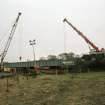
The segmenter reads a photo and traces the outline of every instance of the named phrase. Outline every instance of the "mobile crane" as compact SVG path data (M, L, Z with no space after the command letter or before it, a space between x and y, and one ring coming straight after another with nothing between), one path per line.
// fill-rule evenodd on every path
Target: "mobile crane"
M88 45L91 45L89 46L90 52L90 54L96 54L105 53L105 50L102 48L101 50L91 41L80 31L74 26L65 18L64 18L63 22L65 22L73 28L77 33L79 35L85 40ZM90 47L90 46L93 48L92 50Z
M95 69L100 71L101 69L105 68L105 52L104 48L100 49L91 41L80 31L74 26L65 18L64 18L63 22L65 22L73 28L73 31L74 29L77 33L77 34L81 36L89 46L90 51L89 54L86 54L82 55L82 57L80 59L81 64L80 65L84 70L84 67L86 72L86 67L88 72L90 67L91 70L95 70ZM76 63L77 65L79 64L77 63Z
M0 64L0 71L3 71L4 65L4 59L7 53L11 42L16 29L19 19L21 15L21 12L19 12L17 17L13 25L11 30L7 41L3 51L1 54L0 58L1 57L0 61L1 59Z

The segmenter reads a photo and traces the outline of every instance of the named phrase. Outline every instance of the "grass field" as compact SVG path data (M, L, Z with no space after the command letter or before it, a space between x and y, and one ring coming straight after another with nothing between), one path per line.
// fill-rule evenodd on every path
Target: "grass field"
M99 72L95 73L84 73L75 75L74 79L73 77L72 79L72 75L68 74L62 75L40 75L35 78L30 77L29 76L28 81L26 77L19 76L19 81L16 81L16 78L9 78L9 92L6 92L6 79L1 79L0 82L0 105L105 105L105 72Z

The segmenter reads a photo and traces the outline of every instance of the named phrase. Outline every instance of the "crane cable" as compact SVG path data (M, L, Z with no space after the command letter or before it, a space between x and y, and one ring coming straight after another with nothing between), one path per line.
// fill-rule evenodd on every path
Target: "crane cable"
M23 43L22 43L23 42L23 25L21 21L21 29L20 26L18 27L18 33L17 34L18 34L18 37L17 38L19 38L17 39L17 55L18 55L18 60L20 62L23 60ZM19 25L20 25L20 24Z
M0 50L0 55L1 53L1 52L3 49L5 42L4 44L4 39L6 39L8 34L7 33L6 31L5 34L2 35L0 39L0 47L1 45Z
M7 40L8 37L8 34L10 30L10 28L7 28L3 35L0 37L0 45L1 47L0 47L0 55L1 55L1 51L3 50L5 43L3 43L5 38L5 41ZM12 27L12 25L13 25L14 21L11 22L10 25L8 25L8 26ZM1 46L2 45L2 46Z
M66 26L64 23L63 25L63 29L64 41L64 53L66 53L66 40L67 38L66 39L67 33L65 29L67 28L65 28Z

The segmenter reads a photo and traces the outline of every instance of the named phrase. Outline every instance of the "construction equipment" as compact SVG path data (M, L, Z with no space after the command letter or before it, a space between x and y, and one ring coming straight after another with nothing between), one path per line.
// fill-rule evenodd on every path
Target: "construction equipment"
M89 69L93 71L96 70L96 71L100 71L100 70L105 68L105 52L104 48L100 49L91 41L80 31L75 27L66 19L66 18L62 21L65 22L73 28L77 33L79 35L84 39L89 46L90 51L89 54L86 54L82 55L82 58L81 56L78 63L76 60L75 64L78 68L78 64L80 68L85 69L82 71L89 71Z
M78 34L79 35L85 40L88 45L90 45L89 48L90 50L90 54L96 54L105 53L105 50L102 48L101 50L91 41L80 31L75 27L65 18L64 18L63 22L65 22L69 24ZM91 50L90 46L93 48Z
M3 71L4 66L3 61L4 63L4 59L7 53L11 42L16 29L19 19L19 18L21 14L21 12L19 12L17 17L13 25L11 30L7 41L3 51L1 55L0 69L0 71Z

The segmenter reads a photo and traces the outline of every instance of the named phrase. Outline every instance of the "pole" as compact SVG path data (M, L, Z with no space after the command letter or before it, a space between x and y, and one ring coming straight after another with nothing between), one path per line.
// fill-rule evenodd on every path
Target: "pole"
M29 41L31 46L33 47L33 51L34 63L34 67L36 67L36 63L35 54L35 49L34 49L36 42L35 41L37 40L31 40Z
M34 59L34 65L36 68L36 64L35 53L34 45L32 45L33 49L33 53Z
M9 81L7 76L6 79L6 92L9 92Z

